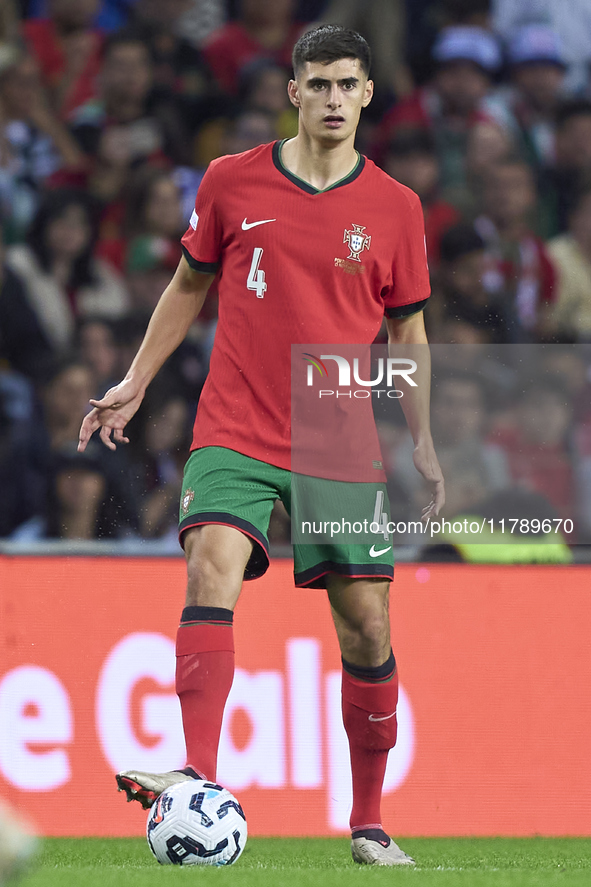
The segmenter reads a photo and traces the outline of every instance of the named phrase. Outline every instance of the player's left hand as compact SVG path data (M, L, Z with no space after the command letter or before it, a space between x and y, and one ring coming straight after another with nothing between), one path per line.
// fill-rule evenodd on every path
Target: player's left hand
M443 475L431 439L420 442L416 445L413 454L414 465L430 486L432 493L430 502L422 511L421 520L426 523L432 518L437 516L445 503L445 491Z

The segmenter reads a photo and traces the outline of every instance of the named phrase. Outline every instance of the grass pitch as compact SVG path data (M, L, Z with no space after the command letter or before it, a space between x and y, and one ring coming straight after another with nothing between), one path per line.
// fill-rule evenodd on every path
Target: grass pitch
M162 867L153 859L145 840L135 839L46 839L32 871L19 881L19 887L144 887L199 884L242 887L277 887L299 885L306 887L348 887L352 885L412 885L418 887L452 887L553 887L557 885L584 887L591 885L591 838L558 838L400 839L401 846L417 860L415 869L364 867L352 863L347 839L311 839L251 838L238 862L230 868Z

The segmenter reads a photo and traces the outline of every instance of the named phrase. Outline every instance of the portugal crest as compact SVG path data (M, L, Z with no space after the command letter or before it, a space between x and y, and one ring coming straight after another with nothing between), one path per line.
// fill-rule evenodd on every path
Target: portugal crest
M369 250L372 236L364 234L365 226L353 224L353 230L349 230L345 229L343 242L348 244L351 253L346 257L360 263L359 255L364 249Z
M191 504L195 498L195 494L194 490L189 488L184 493L182 497L181 504L182 513L185 517L187 515Z

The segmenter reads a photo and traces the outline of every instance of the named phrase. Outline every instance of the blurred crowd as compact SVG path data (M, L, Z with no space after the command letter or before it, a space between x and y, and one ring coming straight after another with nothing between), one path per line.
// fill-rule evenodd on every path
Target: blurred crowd
M554 462L528 458L522 415L505 410L501 424L479 418L478 435L501 434L493 457L486 456L479 481L494 490L511 486L548 497L562 513L576 506L577 471L591 455L591 424L584 402L590 380L585 348L591 337L591 4L579 0L387 0L93 0L1 0L0 25L0 537L25 541L45 539L156 539L174 544L181 479L196 406L207 372L217 316L216 296L211 293L188 338L162 369L129 429L130 445L113 454L94 441L83 456L76 453L78 429L91 397L100 396L126 372L156 303L180 259L180 244L203 173L212 159L297 133L297 115L286 95L292 45L304 29L325 21L359 29L373 47L376 96L362 118L356 146L389 174L418 193L423 203L433 294L425 316L431 341L441 345L561 345L570 356L544 367L544 383L523 390L523 398L545 403L540 443L564 457L570 468L550 483ZM435 393L435 427L446 419L445 397L464 407L483 396L481 375L464 366ZM287 518L279 509L272 518L271 539L289 539ZM578 541L591 540L591 516L584 528ZM552 402L567 420L551 422ZM404 465L404 446L396 442L399 464ZM415 495L402 480L400 494Z

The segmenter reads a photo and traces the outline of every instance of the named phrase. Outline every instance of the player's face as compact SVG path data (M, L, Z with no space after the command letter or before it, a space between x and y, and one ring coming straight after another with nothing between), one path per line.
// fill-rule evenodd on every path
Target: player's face
M365 76L358 59L345 58L328 64L317 62L307 62L295 80L290 81L288 91L291 102L299 110L300 122L300 129L304 129L311 137L327 143L339 142L354 136L362 108L368 106L373 94L373 83Z

